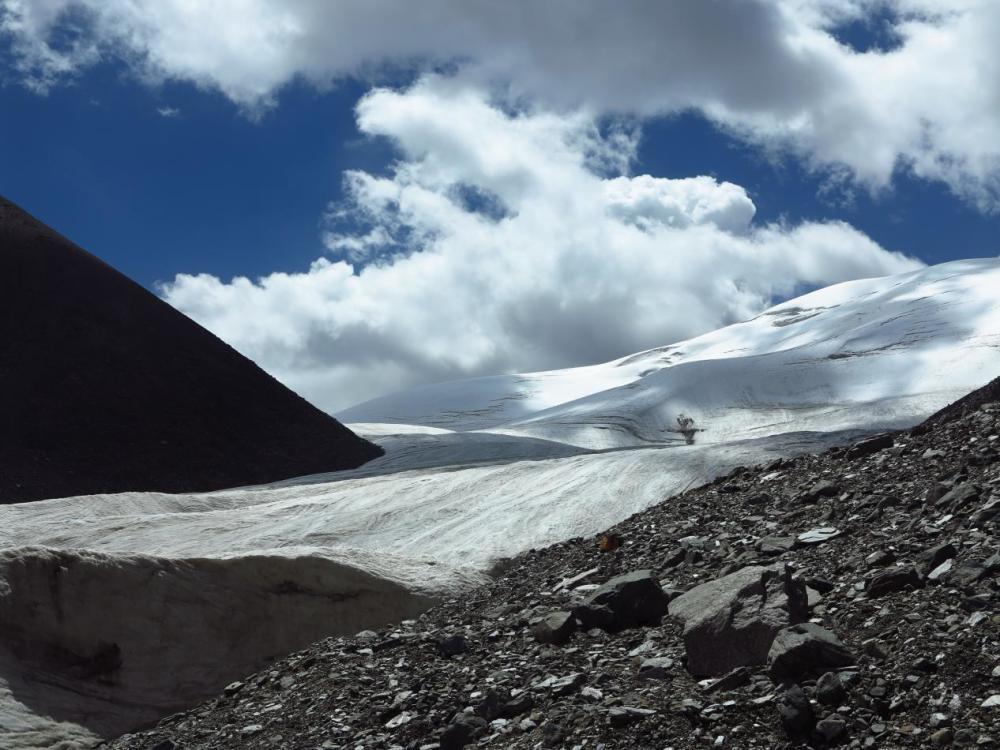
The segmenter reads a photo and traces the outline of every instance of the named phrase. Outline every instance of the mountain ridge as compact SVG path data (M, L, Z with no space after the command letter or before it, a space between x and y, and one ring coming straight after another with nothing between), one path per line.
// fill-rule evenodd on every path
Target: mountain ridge
M11 203L0 197L0 298L4 307L0 333L0 503L130 490L192 491L261 483L298 475L358 466L382 452L302 399L222 341L108 265Z

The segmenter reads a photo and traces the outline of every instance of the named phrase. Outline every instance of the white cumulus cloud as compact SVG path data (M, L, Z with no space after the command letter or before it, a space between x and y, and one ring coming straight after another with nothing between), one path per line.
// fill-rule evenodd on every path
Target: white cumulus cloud
M427 77L403 92L377 88L358 103L358 124L366 134L392 139L402 155L387 177L356 171L346 175L349 200L331 209L330 256L316 260L307 272L225 280L208 275L179 275L162 289L166 299L322 407L334 410L387 391L434 380L507 371L525 371L595 362L677 340L756 314L777 295L787 295L802 287L915 269L920 262L884 250L862 233L839 221L791 226L754 224L754 205L742 187L704 177L676 180L623 174L613 166L629 164L636 142L627 132L599 128L587 114L518 109L491 100L481 89L439 77Z
M887 188L898 170L946 183L957 194L987 212L1000 209L1000 59L995 50L1000 33L1000 4L994 0L713 0L682 2L548 0L544 2L469 0L331 2L319 0L0 0L0 28L12 42L21 78L41 91L100 59L122 59L147 80L180 79L220 91L250 111L265 109L282 86L299 76L325 87L343 76L368 75L382 65L450 64L467 80L502 82L512 91L566 112L578 108L643 116L695 109L752 143L797 154L808 163L878 191ZM850 21L885 26L885 47L859 51L837 41L837 28Z

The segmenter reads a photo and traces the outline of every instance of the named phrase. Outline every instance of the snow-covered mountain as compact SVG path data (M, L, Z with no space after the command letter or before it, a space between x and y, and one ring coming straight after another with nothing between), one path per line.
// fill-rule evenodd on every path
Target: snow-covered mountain
M475 430L540 438L592 449L675 443L682 439L676 419L682 413L696 420L697 443L719 443L797 430L833 430L910 424L929 413L928 408L977 387L995 374L1000 335L997 301L1000 291L1000 262L993 258L949 263L898 276L841 283L780 304L751 319L690 340L632 355L606 364L546 372L479 378L427 386L365 402L338 414L344 422L417 424L462 431Z
M573 536L594 534L632 513L740 465L818 448L868 432L911 425L1000 373L1000 259L954 262L895 277L844 283L784 303L744 322L686 341L600 365L541 373L480 378L420 388L361 404L336 416L386 449L386 455L354 471L305 477L271 485L197 494L127 493L0 507L0 624L19 639L0 642L0 736L4 748L46 746L40 738L113 733L198 700L282 651L291 651L325 633L349 632L412 614L434 599L476 582L496 559ZM694 420L689 445L677 419L683 414ZM242 622L239 648L233 648L233 620Z

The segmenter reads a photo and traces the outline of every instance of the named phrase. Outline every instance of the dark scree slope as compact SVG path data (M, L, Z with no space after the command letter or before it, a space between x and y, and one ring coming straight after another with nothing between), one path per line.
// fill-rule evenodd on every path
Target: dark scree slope
M0 502L7 503L74 495L137 490L183 492L262 483L295 476L355 467L381 454L380 450L305 401L199 325L5 199L0 198Z

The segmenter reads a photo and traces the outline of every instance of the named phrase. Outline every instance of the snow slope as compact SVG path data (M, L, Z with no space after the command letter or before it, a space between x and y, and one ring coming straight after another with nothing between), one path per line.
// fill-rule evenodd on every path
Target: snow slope
M417 389L355 406L337 416L386 449L386 455L354 471L300 478L271 485L196 494L129 493L61 499L0 507L0 747L48 747L58 738L82 741L148 721L150 717L203 699L283 650L291 651L325 633L352 632L411 615L432 601L479 581L496 559L573 536L593 534L643 508L739 465L821 447L875 430L910 425L1000 373L1000 259L945 264L902 276L842 284L778 305L758 317L691 340L599 365L552 372L475 379ZM681 412L693 417L699 430L690 446L676 430ZM235 649L230 620L247 623Z
M626 357L606 364L547 372L483 378L434 385L380 398L347 409L338 415L344 422L401 422L460 430L481 430L541 438L588 448L630 447L680 441L675 418L682 412L696 420L698 443L717 443L796 430L832 430L871 426L904 426L927 416L931 405L945 403L979 386L996 375L1000 341L1000 260L981 259L953 262L894 277L849 282L822 289L771 308L755 318L683 342Z

